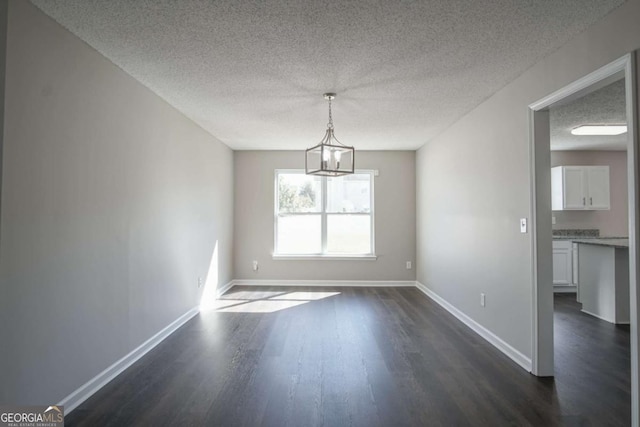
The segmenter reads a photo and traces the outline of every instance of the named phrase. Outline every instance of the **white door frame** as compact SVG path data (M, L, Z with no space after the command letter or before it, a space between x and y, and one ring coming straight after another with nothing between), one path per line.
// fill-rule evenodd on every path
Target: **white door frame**
M632 52L530 105L530 157L532 256L532 297L533 302L532 317L532 374L539 376L553 376L554 369L553 354L553 306L552 265L551 187L550 178L549 119L548 107L563 105L623 77L626 85L627 148L629 223L630 307L631 374L631 390L632 426L640 425L639 367L640 363L638 348L639 339L638 318L639 295L636 286L639 275L638 248L640 226L638 209L640 184L639 179L639 162L637 98L636 54Z

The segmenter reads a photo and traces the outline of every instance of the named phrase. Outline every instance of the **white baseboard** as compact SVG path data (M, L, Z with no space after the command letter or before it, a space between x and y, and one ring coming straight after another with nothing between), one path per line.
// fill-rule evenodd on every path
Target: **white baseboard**
M356 280L270 280L256 280L245 279L241 280L232 280L232 286L303 286L344 287L415 287L415 281L378 281Z
M234 286L235 286L234 280L231 281L221 287L217 289L216 294L216 299L218 299L228 291Z
M58 405L64 406L65 414L68 414L122 372L133 364L189 320L199 313L199 308L195 307L184 314L125 356L110 366L70 394L63 399Z
M583 309L579 310L584 313L597 318L601 320L605 321L609 323L615 324L616 322L612 319L607 318L602 316L588 311Z
M484 327L445 300L420 282L415 282L418 289L446 310L507 356L520 366L529 372L532 370L532 360L526 356L500 338L492 332Z
M582 312L589 315L612 324L623 325L630 325L630 321L620 321L616 322L615 320L604 317L588 311L583 309L581 309L581 313Z
M577 293L577 288L576 286L566 285L554 285L553 289L554 293Z

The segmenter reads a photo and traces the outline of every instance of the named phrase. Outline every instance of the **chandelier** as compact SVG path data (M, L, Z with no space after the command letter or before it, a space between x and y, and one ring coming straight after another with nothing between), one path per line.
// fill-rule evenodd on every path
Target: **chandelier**
M329 119L325 135L318 145L306 150L305 159L305 168L306 174L312 175L329 176L340 176L354 173L354 162L355 152L354 148L343 144L335 137L332 116L331 101L336 98L336 93L326 93L322 96L328 101L329 113Z

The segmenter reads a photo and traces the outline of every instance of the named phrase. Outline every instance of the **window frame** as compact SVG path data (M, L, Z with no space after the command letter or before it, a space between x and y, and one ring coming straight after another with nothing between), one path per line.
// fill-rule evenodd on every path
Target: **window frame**
M376 170L362 169L355 170L353 174L368 174L370 177L370 212L366 213L356 212L327 212L327 189L328 178L334 177L320 176L321 188L321 207L320 212L308 212L290 213L286 214L299 216L310 215L320 215L321 219L321 253L299 254L294 253L292 254L278 252L278 220L280 213L278 212L279 196L279 192L278 183L280 174L305 174L305 169L275 169L274 174L274 205L273 209L274 215L273 219L274 229L273 251L272 256L274 260L377 260L375 249L375 193L374 188L375 178L378 174ZM349 254L327 253L328 230L327 225L329 215L365 215L370 217L370 248L371 252L366 254Z

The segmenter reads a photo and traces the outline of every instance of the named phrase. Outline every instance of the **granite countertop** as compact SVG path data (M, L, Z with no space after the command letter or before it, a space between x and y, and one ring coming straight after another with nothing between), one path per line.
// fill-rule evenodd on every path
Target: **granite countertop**
M617 239L615 240L624 239L628 239L628 237L624 236L612 236L608 237L592 236L553 236L553 240L569 240L573 241L582 240L612 240Z
M629 242L628 238L589 238L587 239L581 238L577 239L572 239L574 243L588 244L602 246L606 246L616 248L622 248L627 249L629 246Z
M619 248L629 248L628 237L624 236L616 237L612 236L606 237L601 237L598 229L553 229L553 240L568 240L577 243L589 244Z
M600 237L598 229L553 229L552 231L554 240L563 240L586 239L598 238Z

